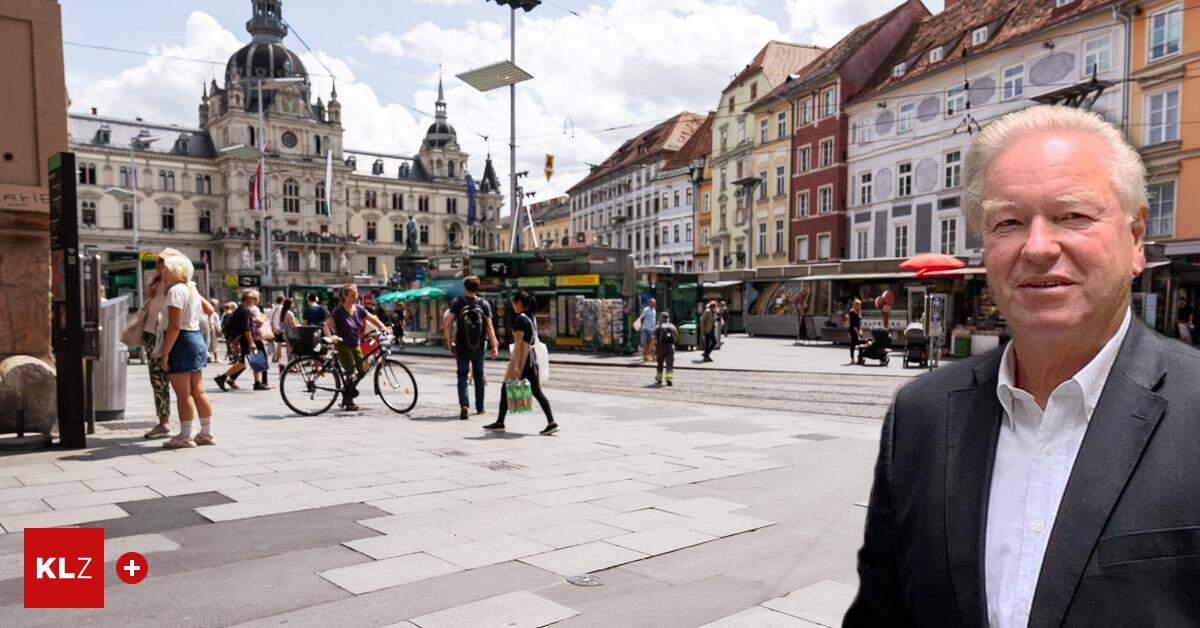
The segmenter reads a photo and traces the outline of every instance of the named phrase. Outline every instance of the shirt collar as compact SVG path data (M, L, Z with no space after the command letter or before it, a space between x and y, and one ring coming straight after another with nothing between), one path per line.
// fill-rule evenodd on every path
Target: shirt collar
M1131 324L1131 310L1127 309L1121 325L1118 330L1106 343L1091 361L1076 373L1071 379L1082 391L1086 417L1089 422L1115 361L1121 345ZM1014 368L1013 345L1010 341L1004 350L999 369L996 393L1007 417L1011 417L1014 395L1016 391L1026 392L1016 386Z

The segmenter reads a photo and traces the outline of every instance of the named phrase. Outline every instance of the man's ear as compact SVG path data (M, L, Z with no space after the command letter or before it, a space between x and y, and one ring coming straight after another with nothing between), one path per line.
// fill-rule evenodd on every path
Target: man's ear
M1132 273L1135 277L1141 274L1145 266L1145 258L1144 239L1148 209L1146 206L1141 206L1136 211L1130 223L1131 234L1134 242L1133 261Z

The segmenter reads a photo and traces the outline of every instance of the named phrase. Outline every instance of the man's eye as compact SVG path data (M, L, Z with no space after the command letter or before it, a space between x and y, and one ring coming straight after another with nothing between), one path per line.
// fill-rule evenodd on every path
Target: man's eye
M1016 219L1005 219L996 222L993 226L993 230L1009 228L1016 226L1020 224Z

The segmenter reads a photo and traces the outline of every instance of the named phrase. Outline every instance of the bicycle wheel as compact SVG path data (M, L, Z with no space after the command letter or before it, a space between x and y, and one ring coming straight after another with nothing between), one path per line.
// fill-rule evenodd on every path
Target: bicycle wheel
M325 412L334 404L342 390L341 378L337 370L332 367L332 363L315 356L303 356L295 359L287 365L280 379L279 387L281 396L285 404L298 414L310 416Z
M396 412L404 414L412 410L417 402L418 392L417 385L413 376L409 369L399 361L389 357L380 360L375 369L375 392L382 399L386 406Z

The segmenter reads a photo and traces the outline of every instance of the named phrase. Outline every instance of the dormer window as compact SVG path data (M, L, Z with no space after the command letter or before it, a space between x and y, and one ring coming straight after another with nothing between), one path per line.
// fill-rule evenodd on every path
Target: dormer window
M892 74L893 77L898 78L902 77L905 73L907 68L907 63L901 63L894 66Z
M103 123L97 132L96 141L99 144L109 144L111 140L111 134L109 126Z
M929 56L929 64L940 62L943 58L943 47L939 46L930 51Z
M189 139L184 136L180 136L176 142L176 152L179 153L184 154L188 153L189 149Z
M376 175L380 175L384 173L384 164L383 159L379 158L374 161L372 165L372 174Z
M976 29L972 32L972 46L977 46L981 45L987 41L989 34L987 25Z
M346 165L352 170L356 169L356 157L352 155L345 160Z

